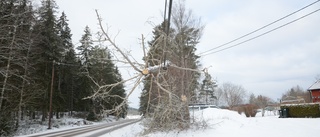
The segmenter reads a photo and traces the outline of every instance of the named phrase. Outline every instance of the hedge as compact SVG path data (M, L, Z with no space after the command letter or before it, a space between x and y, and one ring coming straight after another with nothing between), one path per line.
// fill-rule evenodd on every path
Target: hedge
M281 105L280 107L282 111L285 107L288 111L288 117L298 118L313 117L313 118L320 117L320 111L319 104L311 103L306 103L302 104L291 104Z

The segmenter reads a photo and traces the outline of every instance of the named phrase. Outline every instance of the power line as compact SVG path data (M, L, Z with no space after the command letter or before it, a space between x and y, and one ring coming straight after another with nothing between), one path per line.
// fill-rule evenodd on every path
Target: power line
M280 26L268 31L256 36L241 42L225 48L212 52L202 55L202 56L206 56L212 54L223 51L224 50L237 46L250 41L260 37L274 31L279 29L283 27L293 23L306 17L319 11L320 11L320 9L318 9L305 15L292 21L291 21Z
M301 11L315 4L320 1L320 0L318 0L300 9L285 16L279 19L268 24L257 29L242 36L233 40L228 42L221 45L208 50L200 53L197 55L199 55L203 54L208 55L204 53L206 53L214 50L229 44L234 42L245 37L257 32L263 29L276 23L288 17Z
M77 67L82 67L83 65L72 64L68 63L64 63L55 61L54 65L55 64L60 66L64 66ZM120 66L114 65L118 68L129 68L133 66ZM89 66L94 68L98 68L100 67Z

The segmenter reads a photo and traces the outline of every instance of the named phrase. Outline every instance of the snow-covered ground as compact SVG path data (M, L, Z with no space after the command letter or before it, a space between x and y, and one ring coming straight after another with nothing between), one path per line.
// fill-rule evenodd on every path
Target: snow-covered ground
M145 137L210 137L214 136L219 137L320 137L320 118L279 118L270 112L266 112L266 116L262 118L261 113L257 113L257 117L247 118L243 115L239 115L237 112L226 110L220 109L210 108L201 111L195 112L195 118L199 120L203 120L207 121L208 127L205 129L191 129L187 131L176 132L160 133L162 132L145 135ZM135 137L140 136L144 128L138 123L104 135L103 137Z
M266 112L266 116L262 118L261 113L258 113L256 117L251 118L247 118L243 115L240 115L236 112L228 110L212 108L207 109L195 112L194 114L196 121L206 121L206 128L196 129L198 128L192 128L186 131L175 131L167 133L159 132L146 135L142 137L210 137L214 136L219 137L320 137L320 118L279 118L271 112ZM140 122L139 122L101 136L102 137L140 137L144 129ZM73 128L78 125L74 125L72 126L62 126L58 129L54 129L46 132L50 132L59 130L63 130L69 128ZM128 116L127 119L135 119L140 118L140 116ZM73 120L74 122L80 120ZM98 122L93 124L99 124Z
M90 125L106 123L112 122L116 121L116 118L112 116L110 116L106 118L99 122L92 122L79 118L71 118L67 116L59 119L52 118L52 125L51 129L48 129L48 122L46 121L45 123L41 124L40 125L40 120L38 120L30 121L32 120L24 121L18 130L15 136L21 136L21 137L32 134L35 135L40 134L47 133L64 130L75 128L77 128ZM135 119L139 118L139 116L128 116L127 119ZM121 120L123 119L118 119Z

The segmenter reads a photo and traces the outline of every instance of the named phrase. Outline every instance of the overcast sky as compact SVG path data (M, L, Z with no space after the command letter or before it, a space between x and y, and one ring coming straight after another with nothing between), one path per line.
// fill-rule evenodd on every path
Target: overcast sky
M218 80L219 84L226 82L230 82L238 85L242 85L248 92L268 96L275 100L281 97L281 95L292 87L298 85L305 89L315 82L315 77L320 74L320 11L277 30L253 40L235 47L220 52L214 53L201 57L201 61L204 67L213 66L209 68L210 74ZM140 62L143 54L139 41L141 34L147 35L147 40L151 40L153 27L161 23L163 19L162 14L164 6L164 0L55 0L59 7L59 12L65 12L69 20L69 24L72 31L74 44L78 44L84 29L87 24L94 33L98 30L97 19L95 12L96 8L102 16L104 22L112 27L108 30L113 36L117 35L116 41L121 48L130 51L136 59ZM186 6L193 11L194 15L202 18L202 22L206 26L200 43L197 47L198 54L221 45L257 29L291 13L317 0L267 0L263 1L253 0L186 0ZM320 1L302 11L297 13L254 34L222 47L223 48L234 45L280 26L307 14L320 8ZM135 91L130 98L130 106L138 108L140 92ZM133 70L126 68L121 71L123 76L127 78L133 75Z

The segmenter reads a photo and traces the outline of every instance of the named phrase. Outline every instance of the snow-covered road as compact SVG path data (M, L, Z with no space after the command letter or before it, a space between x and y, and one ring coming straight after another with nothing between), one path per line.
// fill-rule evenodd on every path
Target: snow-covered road
M126 120L116 121L118 122L105 123L101 124L84 126L82 127L69 129L56 131L44 133L34 134L25 137L58 137L56 136L63 137L74 137L93 136L95 137L103 135L108 133L114 130L119 129L126 126L137 122L141 120L139 119L124 119Z

